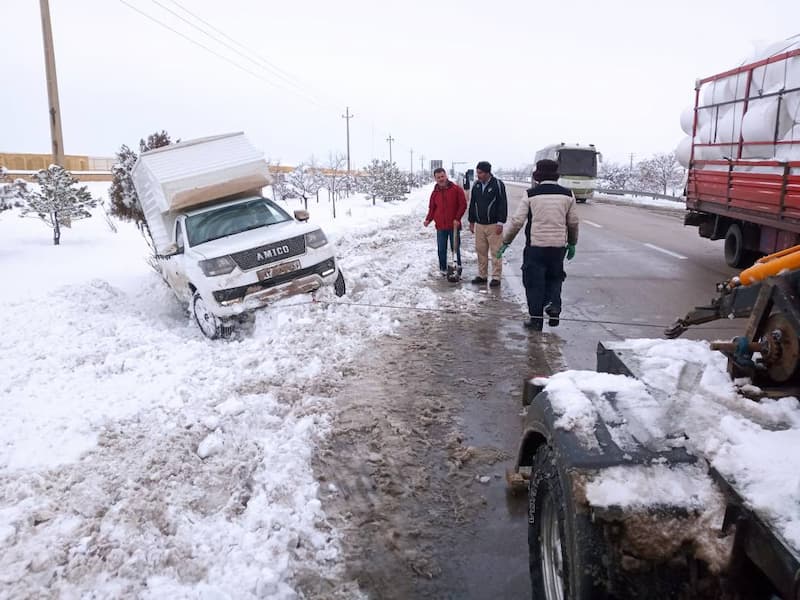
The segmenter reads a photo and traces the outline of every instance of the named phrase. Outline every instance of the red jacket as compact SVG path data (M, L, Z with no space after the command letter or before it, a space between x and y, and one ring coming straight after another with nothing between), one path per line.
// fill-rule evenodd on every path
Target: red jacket
M435 184L430 197L428 213L426 219L428 221L434 221L437 230L451 230L453 227L453 221L459 221L459 229L461 220L466 210L467 204L464 190L459 186L448 180L447 188L441 189Z

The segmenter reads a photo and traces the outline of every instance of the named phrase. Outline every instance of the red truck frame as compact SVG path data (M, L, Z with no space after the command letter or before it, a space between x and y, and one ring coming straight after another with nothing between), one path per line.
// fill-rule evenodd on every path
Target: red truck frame
M740 132L738 142L697 143L700 110L719 109L742 103L742 118L747 111L750 101L777 96L782 100L785 94L800 93L800 87L752 96L754 70L799 56L799 48L698 80L696 86L691 155L685 193L687 211L684 221L685 225L698 226L700 236L714 240L725 239L725 257L727 264L733 267L748 266L761 255L769 254L800 243L800 161L756 160L742 158L743 147L762 145L800 144L800 139L779 141L776 128L774 139L745 142ZM701 89L703 85L739 75L747 77L743 98L701 105ZM736 147L736 155L717 160L703 160L696 157L698 148L715 146ZM742 167L763 167L754 172L744 171ZM718 166L715 170L703 167Z

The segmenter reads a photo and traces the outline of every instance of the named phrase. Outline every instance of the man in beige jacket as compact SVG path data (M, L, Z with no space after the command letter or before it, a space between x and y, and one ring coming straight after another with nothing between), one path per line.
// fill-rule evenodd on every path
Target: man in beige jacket
M569 261L574 257L578 236L579 223L574 196L570 190L559 185L558 163L551 160L539 160L533 173L534 187L527 190L512 219L503 239L503 244L497 254L499 258L526 222L526 246L524 250L522 271L530 319L524 323L526 327L535 331L542 331L545 309L549 318L548 325L558 326L561 309L561 288L565 275L563 264L565 254Z

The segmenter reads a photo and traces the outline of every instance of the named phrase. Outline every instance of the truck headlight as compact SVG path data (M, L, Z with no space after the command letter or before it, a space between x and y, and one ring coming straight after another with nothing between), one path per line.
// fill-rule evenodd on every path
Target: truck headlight
M210 277L222 275L230 273L236 266L236 264L230 256L223 256L221 257L199 261L199 265L205 275Z
M324 233L320 228L309 233L305 234L305 239L307 246L316 249L321 247L328 243L328 241Z

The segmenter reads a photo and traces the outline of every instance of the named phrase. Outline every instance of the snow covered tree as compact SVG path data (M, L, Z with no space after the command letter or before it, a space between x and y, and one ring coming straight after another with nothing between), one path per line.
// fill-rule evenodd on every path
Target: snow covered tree
M278 201L282 201L290 198L295 197L293 189L290 185L286 174L281 167L281 160L273 161L269 158L267 162L272 179L273 200Z
M611 162L604 162L598 175L598 179L600 179L602 187L609 189L624 190L631 181L632 175L630 168L628 166Z
M371 197L374 206L376 197L380 194L383 169L380 161L374 158L371 163L362 169L363 174L359 183L359 191Z
M289 175L287 181L288 185L303 199L305 209L308 210L308 197L313 194L318 190L316 174L304 163L300 163Z
M12 181L5 167L0 167L0 212L11 209L15 200L19 200L20 186Z
M639 165L639 175L643 185L650 191L657 191L663 194L667 194L668 186L673 188L681 183L683 178L683 170L678 162L674 152L655 154L652 158L642 161Z
M93 198L85 186L78 187L78 180L62 167L52 164L48 169L41 170L33 176L39 186L38 190L34 188L26 188L22 195L24 203L21 216L33 214L53 229L53 244L59 246L62 226L69 227L72 221L91 217L90 209L97 205L97 200Z
M376 196L386 201L405 199L404 195L408 185L408 179L406 174L400 171L394 162L373 160L370 164L363 169L363 189L366 194L372 197L374 203Z
M124 221L133 221L137 226L153 249L154 247L144 214L131 178L131 171L138 158L138 154L126 145L122 145L116 155L117 159L111 170L112 174L112 183L109 189L110 214ZM164 130L152 134L145 140L140 138L139 147L139 153L172 144L169 134ZM177 143L181 140L177 140L173 143Z

